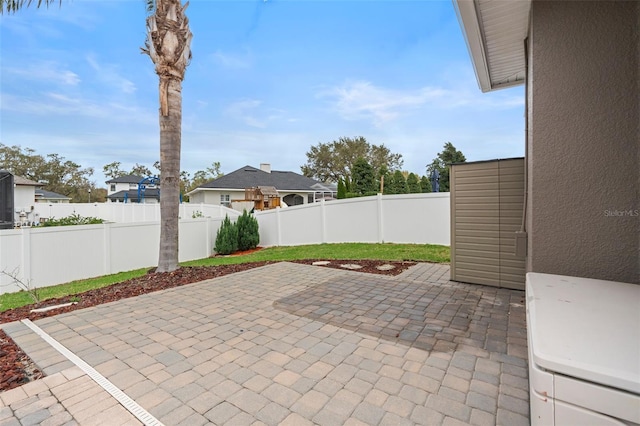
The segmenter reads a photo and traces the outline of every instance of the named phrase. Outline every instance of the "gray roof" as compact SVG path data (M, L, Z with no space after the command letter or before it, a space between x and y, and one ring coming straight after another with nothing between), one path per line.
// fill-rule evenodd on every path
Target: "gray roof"
M107 184L114 183L133 183L138 184L142 179L143 181L144 177L133 175L124 175L126 176L122 176L106 181Z
M124 200L126 193L127 195L127 200L131 202L138 202L138 190L134 189L132 190L125 190L119 191L108 196L107 198L111 200ZM155 188L147 188L144 193L144 198L148 198L159 199L159 189Z
M273 186L279 191L315 191L314 185L320 183L315 180L293 172L285 171L277 171L273 170L269 173L247 165L235 171L200 186L192 191L191 193L195 192L201 189L234 189L243 190L247 188L262 186Z
M42 186L43 184L34 181L20 176L14 175L14 183L15 185L36 186Z
M72 198L58 193L41 189L36 189L35 192L36 197L40 196L40 198L49 199L64 199L69 200Z

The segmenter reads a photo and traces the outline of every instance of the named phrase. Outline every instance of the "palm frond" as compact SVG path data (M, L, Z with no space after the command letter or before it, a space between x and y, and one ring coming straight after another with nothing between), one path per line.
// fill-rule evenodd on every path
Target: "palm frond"
M0 14L7 13L14 13L19 10L25 7L29 7L35 0L0 0ZM62 0L37 0L37 6L38 8L44 5L48 7L51 3L59 2L60 6L62 4Z

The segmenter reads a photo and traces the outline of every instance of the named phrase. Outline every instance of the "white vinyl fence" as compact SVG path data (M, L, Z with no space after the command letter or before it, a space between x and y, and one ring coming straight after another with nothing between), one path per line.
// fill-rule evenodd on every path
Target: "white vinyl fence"
M255 213L260 226L260 246L285 246L324 243L358 242L377 243L387 242L450 245L450 203L449 192L428 194L382 195L308 204L282 209L268 210Z
M109 222L123 223L156 221L160 221L160 203L154 203L41 203L35 203L33 212L29 216L29 222L37 222L41 219L58 219L76 214L85 217L96 217ZM202 204L181 203L179 213L180 219L189 219L195 216L217 218L223 216L230 210L222 206Z
M317 203L255 213L260 227L260 246L350 242L386 242L449 245L449 193L365 197L361 198ZM0 230L0 271L15 275L24 283L36 287L50 286L77 280L157 265L160 230L159 221L147 221L77 226L24 228L15 230ZM218 213L217 217L189 218L180 220L179 261L185 261L205 258L213 254L215 237L223 218ZM21 290L6 274L0 274L0 294ZM229 209L209 206L211 215L216 211L234 218L241 213ZM88 216L85 212L76 210L77 214Z

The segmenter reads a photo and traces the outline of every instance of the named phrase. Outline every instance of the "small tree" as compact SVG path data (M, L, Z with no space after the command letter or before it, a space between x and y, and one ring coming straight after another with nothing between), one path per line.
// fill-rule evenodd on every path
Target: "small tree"
M407 182L404 176L401 171L398 170L393 173L393 194L404 194L408 193Z
M422 176L420 181L422 193L430 193L431 191L431 183L428 177L426 176Z
M454 163L461 163L466 162L466 158L463 153L455 148L451 142L446 142L442 152L438 153L437 157L427 167L427 174L430 178L432 172L436 169L439 173L439 188L440 192L449 192L450 188L449 183L450 165Z
M341 177L338 181L337 192L337 197L338 199L342 199L346 198L346 194L347 192L346 187L344 182Z
M421 193L422 191L421 184L417 177L414 173L410 173L407 178L407 184L409 193Z
M230 254L238 250L238 228L236 224L229 219L228 215L226 215L217 233L214 249L216 253L223 255Z
M352 174L352 187L353 192L362 195L368 194L376 191L376 183L374 169L365 159L360 158L354 163Z
M239 250L249 250L257 247L260 238L259 233L259 225L257 220L254 216L249 214L246 209L245 209L237 221L238 244L237 245Z

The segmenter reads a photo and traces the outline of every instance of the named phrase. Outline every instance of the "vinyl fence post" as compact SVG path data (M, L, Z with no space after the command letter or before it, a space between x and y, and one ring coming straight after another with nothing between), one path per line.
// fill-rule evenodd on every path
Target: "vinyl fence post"
M281 224L280 207L276 207L276 218L277 238L277 245L280 246L282 245L282 239Z
M206 250L205 252L207 257L213 255L213 250L211 238L211 223L212 219L209 217L207 217L205 226L206 226L205 230L206 234L205 242L206 246Z
M103 261L104 274L107 275L112 274L111 267L111 223L103 223L103 246L104 250Z
M31 287L32 272L31 269L31 228L21 228L22 234L22 275L22 279L24 283Z
M378 232L378 243L384 243L384 232L383 209L383 201L382 194L378 193L377 196L377 210Z
M322 243L326 243L327 241L327 233L326 216L326 212L325 199L323 198L320 203L321 205L321 231L322 233L321 238Z

